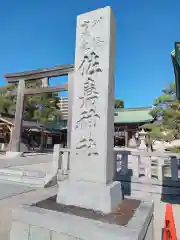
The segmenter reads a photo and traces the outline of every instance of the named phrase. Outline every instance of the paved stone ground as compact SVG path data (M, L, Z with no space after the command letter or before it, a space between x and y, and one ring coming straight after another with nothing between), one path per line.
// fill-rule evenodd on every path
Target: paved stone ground
M30 187L21 185L9 183L10 182L1 182L0 185L0 200L1 200L13 197L14 196L33 191L34 189Z
M164 203L160 202L160 196L156 195L157 196L153 195L155 196L151 196L154 201L155 205L155 220L154 224L155 234L155 240L157 240L161 239L161 232L164 225L164 222L165 206L166 203ZM177 234L177 238L180 239L180 230L179 226L180 216L180 204L177 205L173 204L173 212L175 220Z
M52 159L53 155L51 153L47 154L43 154L43 153L41 154L26 154L26 156L25 157L9 158L9 159L4 157L4 156L0 158L0 168L6 168L18 166L23 166L27 165L36 164L52 162Z
M138 192L134 193L133 191L133 197L136 197L140 199L146 199L151 200L151 198L154 202L154 239L157 240L161 240L162 235L162 229L164 226L164 221L165 209L166 203L171 203L173 207L173 213L175 221L176 228L177 234L177 238L180 239L180 230L179 226L180 216L180 196L174 197L170 196L167 198L167 202L162 202L161 199L161 195L159 194Z
M0 239L5 240L9 240L9 234L11 227L11 210L19 205L23 203L27 203L30 201L36 201L39 197L43 195L48 197L49 194L56 194L57 190L57 186L45 189L34 189L24 186L15 184L11 184L6 182L0 182L0 235ZM141 196L140 198L147 198L148 200L153 199L155 204L155 213L154 230L155 240L160 240L161 238L161 233L163 225L165 204L160 201L160 195L156 194L150 195L152 194L146 194L146 195L136 192L138 193L134 194L133 198ZM180 205L174 203L173 208L176 225L178 238L180 239L180 228L178 228L178 223L180 219ZM179 201L180 203L180 198Z
M47 198L49 194L56 194L57 190L57 186L46 189L36 189L38 190L33 189L32 190L27 192L27 187L25 187L21 185L10 184L5 182L0 182L0 196L2 195L4 196L7 191L3 189L7 188L11 189L14 193L15 194L15 190L12 190L15 188L17 194L13 196L9 197L5 198L7 199L0 200L0 239L3 240L9 240L9 235L11 227L11 211L12 209L17 207L21 204L30 202L31 201L36 201L39 197L40 196L47 196ZM18 193L17 192L18 187L20 189ZM23 190L22 190L24 187L24 193Z
M52 170L52 162L44 162L46 163L42 163L27 165L19 166L9 167L9 169L14 169L25 170L29 170L33 171L31 170L42 171L48 173L50 173Z

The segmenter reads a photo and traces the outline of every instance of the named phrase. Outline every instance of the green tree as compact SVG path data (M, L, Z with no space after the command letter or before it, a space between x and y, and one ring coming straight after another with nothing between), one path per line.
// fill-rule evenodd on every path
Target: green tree
M25 112L26 116L26 120L28 118L34 120L35 120L41 123L46 123L52 121L56 121L60 120L60 111L58 107L59 97L58 98L58 93L41 93L43 94L39 94L32 98L28 100L26 104L27 108Z
M59 98L58 93L41 93L43 94L38 94L25 96L24 101L24 107L23 118L30 121L35 120L41 123L45 123L49 121L55 121L60 120L61 116L60 117L60 112L58 106ZM15 114L16 100L16 96L12 96L11 93L12 91L16 91L17 85L18 84L9 84L0 88L0 112L3 114L8 114L13 115ZM35 88L40 87L41 83L41 81L26 81L26 88Z
M115 107L116 109L120 108L124 108L124 101L119 99L116 99L115 102Z
M10 94L15 87L15 84L10 84L0 87L0 113L9 114L11 113L13 108L15 104L15 98L12 96Z
M154 102L154 106L150 113L154 118L155 122L150 124L146 124L142 127L147 130L148 130L148 135L149 143L150 145L153 141L160 140L161 140L169 142L173 140L178 139L180 138L180 101L176 100L176 94L175 83L171 83L167 88L162 91L162 95L157 98Z

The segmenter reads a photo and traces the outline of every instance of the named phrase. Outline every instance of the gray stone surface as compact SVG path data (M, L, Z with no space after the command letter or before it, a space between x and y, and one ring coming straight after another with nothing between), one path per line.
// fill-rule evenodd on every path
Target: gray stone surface
M153 225L154 221L154 217L153 215L151 222L149 224L148 231L147 231L145 240L152 240L153 239L154 240L154 229Z
M33 188L21 185L15 184L4 182L0 182L0 200L10 197L20 194L27 192L33 191L34 190Z
M25 143L21 142L20 143L20 152L23 152L24 153L29 151L28 147Z
M52 231L52 240L82 240L80 238L76 238L72 236L68 235L61 234L57 232Z
M47 229L36 226L34 226L32 225L29 230L29 239L27 240L51 240L51 231Z
M18 166L22 166L36 164L41 163L52 162L53 157L52 153L48 154L47 153L45 154L28 154L22 157L7 158L4 156L3 155L1 159L0 157L0 168L6 168Z
M20 204L27 203L25 204L33 202L31 201L36 201L41 197L47 198L53 195L57 192L57 187L50 187L52 188L44 189L38 188L38 190L34 191L27 192L19 194L17 194L11 197L6 198L2 200L0 200L0 239L5 240L9 240L9 236L10 234L12 217L11 215L12 209L18 207ZM8 185L6 185L6 189L8 187L12 188ZM16 238L21 240L23 240L20 238ZM24 227L25 229L25 225L23 225ZM1 185L1 181L0 183Z
M29 234L30 226L24 223L17 221L13 221L12 224L12 228L11 228L12 230L10 235L10 239L13 240L29 240Z
M57 192L57 187L50 187L52 188L43 189L39 188L35 191L32 191L21 194L1 200L0 201L0 239L5 240L9 240L9 235L11 227L11 209L13 209L19 206L19 204L26 203L30 203L33 201L38 201L40 197L48 198L49 197ZM166 204L161 201L161 195L156 193L155 194L143 192L143 189L139 189L139 191L134 192L131 192L133 198L135 198L150 199L154 200L155 207L154 216L154 240L158 240L162 238L161 237L162 228L164 224L164 219L165 205ZM173 204L173 211L175 219L176 228L178 238L180 235L180 228L178 228L178 224L180 217L180 205L177 205ZM179 201L179 196L174 199L173 203L178 203ZM173 199L171 198L173 197L169 196L169 200Z
M72 170L69 178L75 180L103 183L104 184L111 181L114 176L114 165L112 159L114 159L113 145L114 139L114 110L112 106L114 106L114 81L115 59L115 26L113 13L110 7L106 7L77 16L76 42L75 65L73 93L72 120L71 141L71 146L72 152L70 160ZM88 93L84 90L88 87L89 88Z
M20 208L13 211L12 216L12 221L15 222L19 221L30 226L35 225L40 233L42 228L46 229L46 234L48 235L49 231L56 231L56 238L59 233L59 239L64 239L60 237L70 240L77 239L88 240L105 239L117 240L122 239L126 240L130 239L137 240L144 240L147 233L149 237L148 240L152 240L154 238L150 238L152 229L148 229L152 220L154 208L152 202L142 202L140 206L136 211L132 218L126 226L119 226L114 224L110 224L98 221L77 216L54 211L42 209L34 206L29 205L25 205ZM11 234L13 237L13 228ZM36 238L32 238L31 240L36 240ZM28 229L27 225L25 229ZM24 240L29 240L25 238ZM24 233L24 226L23 231ZM38 199L43 200L44 199Z
M115 23L113 14L110 7L106 7L77 16L75 66L73 84L73 91L71 131L71 144L70 169L68 181L59 182L59 188L57 202L67 204L85 207L85 208L97 210L107 213L115 210L122 200L121 184L118 182L113 182L113 180L116 169L114 158L114 152L113 148L114 144L114 84L115 58Z
M38 201L39 197L39 196L43 196L46 198L50 197L52 194L56 194L57 190L57 187L52 187L47 189L41 188L43 189L39 188L35 191L32 191L21 194L1 200L0 201L0 239L5 240L9 240L8 234L10 233L11 225L11 212L10 210L19 206L19 204L26 203L31 203L32 199L34 201ZM146 199L150 200L150 199L154 200L155 209L154 214L154 240L158 240L161 239L162 228L164 224L165 203L163 201L162 203L161 195L156 193L154 194L150 192L151 193L145 193L142 188L135 192L133 190L131 193L132 198L137 198ZM174 214L177 233L178 239L180 235L180 228L178 228L178 224L180 217L180 205L176 204L179 202L179 196L175 197L177 198L173 197L173 202L174 204L172 205ZM172 201L172 196L169 196L169 201ZM149 190L151 190L150 187L149 185Z
M66 205L73 205L85 208L94 209L103 212L107 213L111 212L112 209L116 209L119 205L122 198L121 183L119 182L113 182L105 186L102 186L102 184L86 182L71 182L67 179L68 180L60 181L58 183L59 191L57 198L57 202L59 202Z
M12 229L10 235L10 239L15 240L80 240L82 239L78 238L72 236L57 232L53 231L40 227L30 225L22 223L23 222L13 221L12 225Z
M13 159L18 157L22 157L23 156L23 152L7 151L5 155L7 159L8 158L9 158Z
M70 148L71 148L71 137L72 121L72 108L73 96L73 92L74 76L74 72L72 72L68 74L68 121L67 136L67 147Z
M15 152L20 152L20 144L21 138L22 124L23 106L24 101L24 97L25 81L21 79L18 84L17 95L16 106L15 117L14 124L15 126L12 131L10 142L10 151Z
M52 154L32 154L32 156L26 154L24 157L18 157L13 159L11 158L1 159L0 162L0 180L10 181L13 182L25 184L29 186L44 187L57 184L57 178L59 159L57 158L54 159L54 155Z
M140 144L138 148L140 149L138 150L146 150L147 149L146 144L146 136L147 134L144 130L143 128L139 133L139 136Z

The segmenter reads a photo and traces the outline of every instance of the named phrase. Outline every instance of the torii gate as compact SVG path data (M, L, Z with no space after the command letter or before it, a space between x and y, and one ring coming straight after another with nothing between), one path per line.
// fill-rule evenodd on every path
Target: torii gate
M21 131L22 127L23 105L24 99L24 95L29 95L41 93L55 92L64 91L68 91L68 123L67 144L69 148L70 146L71 121L72 98L73 79L73 75L74 65L59 65L53 68L48 68L30 71L21 72L19 73L5 74L5 77L8 83L14 83L18 82L17 92L11 94L17 94L16 108L15 117L14 128L11 135L10 144L8 155L13 156L18 156L21 154L20 151ZM44 80L48 81L48 79L52 77L67 76L68 74L68 83L52 87L30 88L25 88L25 81L31 80Z

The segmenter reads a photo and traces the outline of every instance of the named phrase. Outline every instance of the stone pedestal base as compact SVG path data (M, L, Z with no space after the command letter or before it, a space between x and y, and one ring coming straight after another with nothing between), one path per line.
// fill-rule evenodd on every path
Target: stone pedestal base
M122 200L127 202L123 208L123 201L120 206L120 212L115 216L112 214L99 216L99 213L76 207L76 210L73 206L69 207L66 207L56 203L56 199L52 197L47 199L41 199L33 204L27 204L18 209L14 210L12 213L12 226L10 234L10 240L38 240L42 239L51 240L63 239L70 240L75 240L79 239L84 240L95 240L100 239L107 240L111 239L112 240L153 240L153 215L154 207L152 202L145 202L141 201L139 207L138 207L132 211L132 203L139 200Z
M100 184L87 182L72 182L67 179L67 180L57 183L59 184L57 196L57 203L59 203L67 205L71 205L102 212L105 213L109 213L116 210L121 202L122 202L122 196L121 183L119 182L112 182L111 184L107 185Z
M21 157L23 156L23 152L15 152L7 151L5 156L8 158L12 158Z

